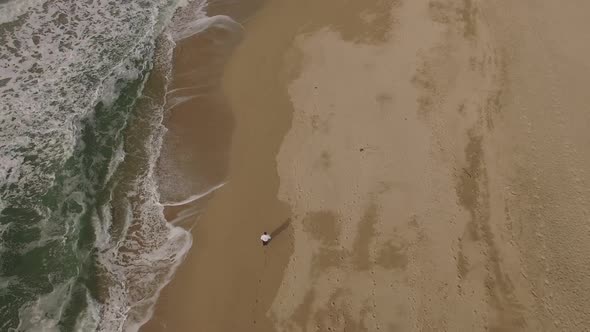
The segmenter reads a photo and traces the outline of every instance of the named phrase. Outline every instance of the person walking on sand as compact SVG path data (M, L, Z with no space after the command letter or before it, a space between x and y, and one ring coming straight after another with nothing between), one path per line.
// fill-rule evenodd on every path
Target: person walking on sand
M264 246L268 245L271 239L271 236L266 233L268 232L264 232L261 236L260 238L262 242L263 247Z

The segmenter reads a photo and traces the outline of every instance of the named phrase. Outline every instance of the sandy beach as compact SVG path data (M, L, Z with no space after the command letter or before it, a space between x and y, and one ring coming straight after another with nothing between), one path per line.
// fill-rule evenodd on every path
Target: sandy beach
M171 283L163 290L153 317L141 331L267 332L286 331L584 331L590 326L590 238L589 233L590 123L590 96L585 90L590 83L588 2L439 0L426 1L370 0L269 0L263 4L252 0L251 8L224 6L209 12L241 16L244 29L240 41L227 37L230 57L214 65L221 81L204 105L202 98L184 104L180 112L171 112L167 126L177 133L186 132L184 137L168 147L168 153L193 157L188 162L200 184L226 183L199 204L199 217L193 215L193 247ZM216 54L200 52L208 39L196 37L175 50L176 73L182 73ZM258 238L264 230L274 235L271 244L263 249ZM194 206L176 206L168 211L171 219Z

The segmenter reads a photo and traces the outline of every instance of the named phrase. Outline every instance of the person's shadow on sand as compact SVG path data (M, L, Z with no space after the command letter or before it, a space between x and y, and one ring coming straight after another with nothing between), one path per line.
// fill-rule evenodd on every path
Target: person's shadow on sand
M270 233L271 237L271 242L278 236L286 229L289 227L292 221L291 218L288 218L278 227Z

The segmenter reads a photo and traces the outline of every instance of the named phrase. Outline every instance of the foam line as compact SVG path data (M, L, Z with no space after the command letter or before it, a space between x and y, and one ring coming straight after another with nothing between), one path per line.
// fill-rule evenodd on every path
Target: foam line
M201 193L189 196L188 198L179 202L169 202L161 203L163 207L164 206L179 206L191 203L212 193L225 185L228 182L223 182Z

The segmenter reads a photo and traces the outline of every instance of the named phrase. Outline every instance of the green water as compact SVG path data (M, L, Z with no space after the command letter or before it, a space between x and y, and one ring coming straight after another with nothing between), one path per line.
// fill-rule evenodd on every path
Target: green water
M50 294L63 286L63 294L56 294L56 308L45 308L44 319L52 321L63 331L73 330L79 315L86 310L88 295L98 300L99 280L96 275L97 268L95 241L95 222L100 223L104 217L99 212L102 206L108 203L115 183L107 181L107 175L116 150L123 142L133 106L139 94L146 72L141 77L131 82L120 81L121 96L110 106L99 103L90 117L80 121L81 135L73 154L61 168L55 170L55 178L52 186L45 191L16 199L8 200L0 215L2 250L0 254L0 269L5 286L0 291L0 330L17 327L19 322L19 310L26 304L32 303L45 294ZM33 165L40 161L31 156L27 161ZM0 187L0 191L6 192L12 189L10 185Z

